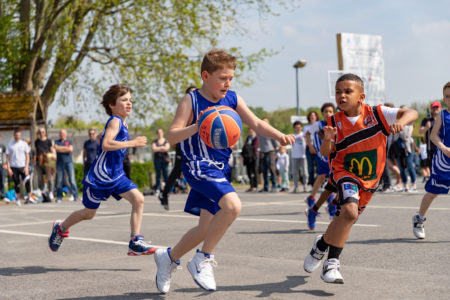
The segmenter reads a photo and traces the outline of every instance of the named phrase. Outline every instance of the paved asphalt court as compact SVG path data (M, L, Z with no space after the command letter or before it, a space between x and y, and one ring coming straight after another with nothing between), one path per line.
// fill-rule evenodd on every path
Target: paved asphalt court
M70 202L16 206L9 204L0 207L0 299L219 299L251 299L255 298L290 299L450 299L450 196L441 196L436 199L427 215L426 240L416 240L412 233L411 217L416 212L423 194L423 185L419 185L419 193L394 193L376 194L366 210L352 230L349 240L341 256L341 271L346 283L342 285L325 284L320 278L320 269L310 275L303 270L303 261L312 246L314 237L325 230L330 219L323 210L315 231L308 230L304 213L306 193L251 193L239 192L243 205L242 213L229 230L215 251L218 266L215 270L217 291L212 293L201 290L191 278L186 266L187 261L194 255L193 251L182 259L182 268L174 274L170 293L162 296L155 287L156 270L153 256L127 257L130 207L127 201L116 201L112 198L102 205L93 221L85 221L71 228L70 238L66 239L57 253L50 252L47 242L53 220L65 218L69 213L83 205L78 202ZM155 196L146 197L142 233L157 246L173 246L185 231L197 223L198 219L182 212L186 195L172 195L170 199L171 210L167 212L162 210Z

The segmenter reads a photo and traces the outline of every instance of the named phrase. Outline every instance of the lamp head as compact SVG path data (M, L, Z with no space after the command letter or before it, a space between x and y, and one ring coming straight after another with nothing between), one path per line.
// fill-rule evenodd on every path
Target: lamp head
M296 68L301 68L305 66L307 62L306 60L300 60L296 62L293 67Z

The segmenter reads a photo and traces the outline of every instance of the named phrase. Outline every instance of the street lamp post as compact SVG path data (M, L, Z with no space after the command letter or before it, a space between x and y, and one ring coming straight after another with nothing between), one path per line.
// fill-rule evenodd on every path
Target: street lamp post
M296 100L297 116L300 116L299 98L299 92L298 75L298 70L299 68L303 68L306 65L307 61L305 60L299 60L292 66L295 68L296 72Z

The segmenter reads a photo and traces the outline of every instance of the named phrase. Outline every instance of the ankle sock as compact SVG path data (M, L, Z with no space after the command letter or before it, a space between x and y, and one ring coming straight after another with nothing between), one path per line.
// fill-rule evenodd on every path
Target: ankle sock
M326 250L329 246L324 240L323 235L320 240L317 243L317 247L320 251L325 252Z
M319 206L318 208L316 204L315 203L311 209L313 211L317 213L319 209Z
M339 257L343 249L344 248L341 248L330 245L329 248L329 250L328 259L335 258L335 259L339 259Z

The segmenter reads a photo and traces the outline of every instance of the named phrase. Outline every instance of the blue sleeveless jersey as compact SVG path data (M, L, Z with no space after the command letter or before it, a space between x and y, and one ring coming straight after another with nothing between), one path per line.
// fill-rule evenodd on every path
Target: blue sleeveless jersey
M433 158L432 162L431 175L437 175L441 181L442 180L450 181L450 158L445 155L439 148L436 148ZM439 133L439 137L446 147L450 147L450 113L446 110L441 110L441 127ZM450 189L450 185L446 187Z
M232 150L229 148L219 150L208 147L200 138L198 132L184 141L180 142L181 149L183 153L183 158L184 162L189 161L205 160L222 163L228 163ZM191 100L193 112L193 122L189 125L196 123L201 112L212 106L219 106L224 105L236 110L237 102L237 97L235 92L229 90L226 95L226 96L216 103L211 102L205 98L196 90L189 93Z
M314 133L313 140L314 147L316 148L317 152L317 157L322 161L325 163L328 163L328 157L323 156L320 152L320 148L322 143L322 141L319 136L319 132L321 130L327 125L326 121L322 120L320 120L319 126L319 131L316 132Z
M104 135L110 121L115 118L119 120L120 128L118 133L114 140L117 141L129 141L129 136L127 127L123 124L123 120L117 116L111 116L108 120L102 133L99 150L95 159L88 173L84 179L82 184L86 184L91 187L97 189L112 189L122 182L118 179L125 175L123 168L123 161L127 151L127 148L113 151L106 151L102 150L102 146Z

